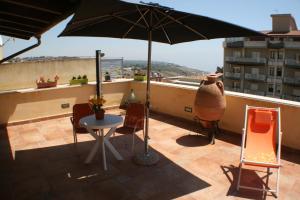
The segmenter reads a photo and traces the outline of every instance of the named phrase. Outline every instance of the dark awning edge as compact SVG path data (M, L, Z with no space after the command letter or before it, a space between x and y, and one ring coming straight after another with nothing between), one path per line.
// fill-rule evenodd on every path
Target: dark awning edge
M50 29L57 24L65 19L73 13L80 1L81 0L54 0L50 1L46 0L42 0L38 1L34 0L0 0L0 34L6 36L22 39L28 40L32 37L38 38L44 33Z

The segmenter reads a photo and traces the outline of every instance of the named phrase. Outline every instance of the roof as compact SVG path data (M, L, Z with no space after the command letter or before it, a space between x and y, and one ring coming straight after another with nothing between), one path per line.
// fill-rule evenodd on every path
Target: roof
M294 31L284 32L286 33L281 33L269 31L263 31L261 32L269 36L273 36L286 37L300 37L300 30L292 30Z
M38 37L45 32L55 25L60 22L73 13L79 1L80 0L15 0L0 0L0 35L10 36L22 39L29 39L34 36L34 37Z

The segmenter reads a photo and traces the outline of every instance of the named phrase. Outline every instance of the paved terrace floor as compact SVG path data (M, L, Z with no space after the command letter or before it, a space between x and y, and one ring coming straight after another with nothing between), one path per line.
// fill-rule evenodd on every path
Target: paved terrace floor
M82 164L95 140L89 135L79 135L77 154L74 148L72 134L72 128L68 117L20 125L10 126L5 129L1 129L0 152L0 199L56 199L113 199L117 200L128 199L132 200L137 199L185 199L242 199L246 198L255 199L276 199L271 194L265 195L263 193L244 190L239 192L235 191L237 180L238 164L240 153L240 137L227 134L219 134L215 145L209 145L205 137L196 135L197 126L195 124L166 116L153 113L150 120L151 146L160 156L160 162L155 166L147 167L137 166L131 162L131 135L117 135L110 140L126 160L117 162L112 155L108 153L109 171L103 172L100 152L90 165ZM283 165L280 184L280 199L299 199L300 193L300 155L293 153L283 153ZM254 172L246 169L241 183L263 187L265 179L260 178L266 176L265 170ZM142 140L137 138L136 151L142 151L143 145ZM275 172L270 178L270 187L274 186ZM108 111L118 113L118 110ZM143 133L138 133L140 138Z

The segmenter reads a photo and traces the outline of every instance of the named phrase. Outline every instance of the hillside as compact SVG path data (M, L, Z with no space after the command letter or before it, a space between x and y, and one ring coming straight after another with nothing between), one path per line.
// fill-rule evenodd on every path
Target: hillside
M153 61L152 64L152 71L159 72L163 74L165 76L182 76L180 75L189 76L193 76L202 75L203 73L206 74L207 72L184 66L179 65L172 63L157 61ZM146 70L147 62L148 61L134 60L124 60L124 67L134 67Z

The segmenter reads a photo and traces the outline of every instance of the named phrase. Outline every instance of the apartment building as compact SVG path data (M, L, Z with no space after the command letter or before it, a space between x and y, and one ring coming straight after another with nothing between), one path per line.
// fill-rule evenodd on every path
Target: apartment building
M254 37L232 38L228 38L223 42L224 52L224 81L225 89L227 90L252 94L280 98L297 101L300 101L300 30L298 30L295 20L291 14L272 14L272 31L262 31L269 37Z

